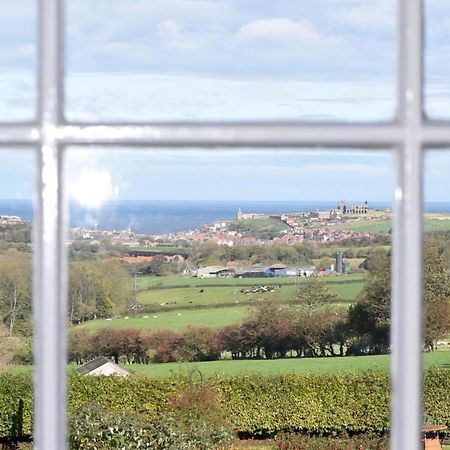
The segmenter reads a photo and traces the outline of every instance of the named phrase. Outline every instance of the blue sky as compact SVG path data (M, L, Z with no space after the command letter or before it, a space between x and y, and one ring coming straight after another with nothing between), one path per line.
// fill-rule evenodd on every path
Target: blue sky
M394 0L210 0L68 0L66 35L66 115L69 120L95 121L246 120L389 120L395 113L395 4ZM259 152L243 149L229 153L220 150L146 153L121 151L107 154L103 149L82 149L70 154L67 178L71 189L89 184L89 174L101 173L92 179L103 180L105 195L121 198L154 199L213 198L331 200L338 198L391 200L393 186L393 158L389 153L341 152L295 152L279 149ZM32 118L35 98L35 2L30 0L3 0L0 24L0 115L3 120L26 120ZM450 71L450 19L448 2L444 0L427 0L427 57L426 74L427 112L433 117L446 118L450 117L450 86L447 75ZM0 198L28 197L32 190L32 157L2 152L0 156ZM447 200L450 157L442 155L427 159L427 199ZM83 179L82 170L90 171Z

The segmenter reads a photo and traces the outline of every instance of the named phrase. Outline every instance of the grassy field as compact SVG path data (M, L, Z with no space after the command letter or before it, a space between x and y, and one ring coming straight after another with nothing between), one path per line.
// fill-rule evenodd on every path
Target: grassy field
M333 358L313 358L301 359L293 358L273 360L227 360L192 363L174 363L139 365L129 365L123 366L137 374L143 374L158 377L167 377L173 374L186 374L193 369L199 369L203 375L207 377L217 374L247 374L254 373L267 375L272 374L299 373L322 373L355 372L367 370L389 370L390 356L385 354L378 356L368 356ZM429 368L433 366L450 369L450 351L440 351L424 354L424 366Z
M204 305L209 306L227 303L231 303L248 305L253 301L263 298L269 300L278 300L284 302L291 302L299 286L283 285L272 292L260 293L244 293L251 288L245 287L223 287L183 288L145 291L138 293L138 301L143 305L152 305L170 308L180 308ZM335 284L329 285L330 291L337 295L339 302L350 302L355 300L361 293L364 287L363 281L357 283L341 284Z
M94 320L78 326L78 327L90 330L97 330L101 328L141 328L151 330L166 328L177 330L182 330L191 325L201 325L213 328L217 328L238 322L248 313L248 307L230 307L176 311L170 311L152 314L136 316L131 316L127 319L123 317L117 318L110 320Z
M231 230L240 232L244 236L250 236L258 238L269 239L273 237L280 236L280 233L291 228L280 220L273 218L256 218L254 219L246 219L230 222L228 228Z
M192 309L177 309L166 311L157 312L125 317L116 317L108 320L102 319L89 321L76 327L91 330L97 330L101 328L116 328L120 329L133 328L140 328L148 330L155 330L163 328L178 330L186 329L190 325L217 328L239 322L249 314L254 303L249 302L245 305L240 303L233 306L215 307L213 308L203 307ZM346 309L350 306L351 302L342 301L323 306L328 310L335 311Z
M238 286L247 285L254 285L293 284L312 281L308 278L280 277L250 278L230 278L226 277L212 278L182 277L174 276L146 276L137 278L138 286L139 291L149 288L186 286L203 288L201 287L216 285ZM357 274L337 275L330 275L319 279L325 283L332 282L341 282L359 280L364 280L365 274Z
M352 220L339 224L334 225L327 228L334 230L346 230L360 232L377 233L381 233L385 234L389 232L392 226L391 220L386 219L370 219L362 218L358 220Z
M260 299L280 301L286 303L291 303L296 291L307 279L298 279L298 284L287 284L287 278L239 279L230 278L216 279L201 279L170 277L145 277L150 281L160 280L165 286L173 286L178 283L202 283L196 287L184 287L180 284L178 288L148 290L139 292L138 300L146 310L158 312L144 312L138 315L131 315L127 318L123 317L116 317L109 320L97 320L91 321L79 326L86 329L95 330L106 327L111 328L140 328L151 330L166 328L177 330L183 330L189 325L207 326L213 328L217 328L241 321L249 312L249 307L253 306ZM333 293L337 295L336 301L325 308L334 310L347 309L350 304L358 299L362 292L365 278L360 274L333 276L321 278L324 283L336 283L327 285ZM253 286L269 285L275 281L280 287L271 292L245 293ZM211 287L211 283L231 283L224 287ZM240 285L240 281L251 282L249 287Z
M170 363L121 365L133 373L157 377L168 377L172 375L185 375L195 368L200 370L204 376L208 377L218 374L227 374L231 375L242 374L260 374L264 375L298 373L328 373L357 372L371 370L389 371L390 355L379 355L374 356L311 358L293 358L269 360L226 360L191 363ZM444 350L424 354L424 368L434 367L450 369L450 351ZM34 366L30 365L3 366L3 370L10 370L22 372L29 372L33 371ZM68 370L74 370L77 366L70 363Z
M450 220L428 219L425 222L425 232L442 231L450 231Z
M353 220L327 227L332 230L350 230L359 232L380 233L388 233L392 226L391 220L385 219L377 219L361 218L358 220ZM450 231L450 216L443 214L425 214L425 232L436 231Z

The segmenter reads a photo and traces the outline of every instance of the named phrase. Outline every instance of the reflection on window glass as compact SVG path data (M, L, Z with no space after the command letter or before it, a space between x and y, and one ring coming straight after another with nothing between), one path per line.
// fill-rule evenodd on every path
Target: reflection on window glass
M33 331L32 308L32 229L33 209L32 198L34 194L35 172L35 155L30 151L16 149L15 151L1 150L0 155L0 396L2 404L0 412L0 439L15 445L24 445L20 448L31 448L26 446L32 431L32 374L33 366L32 343Z
M1 121L24 121L33 119L35 115L36 85L36 38L37 28L36 23L37 19L36 4L35 0L1 0L2 12L0 16L0 111Z
M68 120L95 121L131 121L275 119L330 120L387 120L393 117L395 76L395 4L394 0L302 1L285 0L274 2L223 0L186 1L182 0L156 1L131 0L126 2L114 2L67 0L67 111Z
M116 422L125 427L121 414L126 410L133 424L128 433L146 430L145 442L167 439L160 448L180 448L198 438L209 448L243 448L249 438L265 437L264 448L311 448L334 445L388 449L389 409L390 259L391 236L392 156L389 152L264 150L144 150L88 148L68 148L66 165L70 210L69 359L83 377L77 383L82 399L69 403L70 435L75 441L98 427ZM108 388L99 386L88 375L115 374L128 377L126 384L112 377ZM285 429L302 431L273 439ZM123 405L123 389L127 390L131 404ZM335 438L317 438L317 433L332 433ZM92 425L85 417L95 417L100 425ZM95 398L87 387L96 385ZM368 427L377 434L366 434Z
M425 71L425 110L427 115L432 119L449 119L450 115L449 101L450 95L450 86L448 80L449 67L448 60L445 56L449 53L450 32L448 20L449 10L449 4L444 0L425 0Z

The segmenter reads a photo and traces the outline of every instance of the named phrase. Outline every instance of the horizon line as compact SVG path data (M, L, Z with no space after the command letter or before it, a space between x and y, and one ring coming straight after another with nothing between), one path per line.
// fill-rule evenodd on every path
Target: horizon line
M150 199L128 198L116 198L105 200L103 203L117 201L129 201L152 202L258 202L262 203L273 202L287 202L291 203L296 202L339 202L341 199L336 200L334 199L301 199L303 200L295 199L263 199L265 200L257 199L185 199ZM349 202L383 202L390 203L394 200L376 199L377 200L371 199L357 200L353 199L349 200L342 199L344 201ZM33 198L0 198L0 201L33 201ZM70 204L71 202L80 203L73 199L69 199ZM443 200L442 202L447 202Z
M338 203L341 199L337 200L333 199L305 199L301 200L297 199L263 199L265 200L257 199L149 199L127 198L117 198L115 199L107 199L102 203L115 202L161 202L159 203L168 202L206 202L210 203L214 202L221 203L219 202L237 203L241 202L264 203L290 203L317 202ZM394 200L379 199L359 200L352 199L348 200L342 199L346 202L351 203L363 203L366 201L369 203L394 203ZM33 202L34 198L0 198L0 202L13 202L20 201ZM424 204L429 203L450 203L450 200L442 200L431 199L422 201ZM73 199L69 199L69 203L76 203L81 206L85 206Z

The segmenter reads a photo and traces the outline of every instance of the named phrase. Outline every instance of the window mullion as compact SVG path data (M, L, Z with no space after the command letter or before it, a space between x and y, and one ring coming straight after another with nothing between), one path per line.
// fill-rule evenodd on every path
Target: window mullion
M397 175L393 252L393 293L391 335L392 351L392 376L391 449L396 450L417 450L421 449L420 431L422 407L422 261L422 129L423 125L422 74L422 0L398 0L398 82L399 122L404 127L403 144L398 149L399 153Z
M35 253L34 312L35 328L34 355L36 366L34 391L35 395L34 438L35 447L39 449L52 450L60 450L66 448L66 339L65 262L62 220L61 163L61 154L57 137L57 132L62 116L62 38L62 0L40 0L39 19L39 95L38 114L40 142L39 157L38 197L35 225Z

